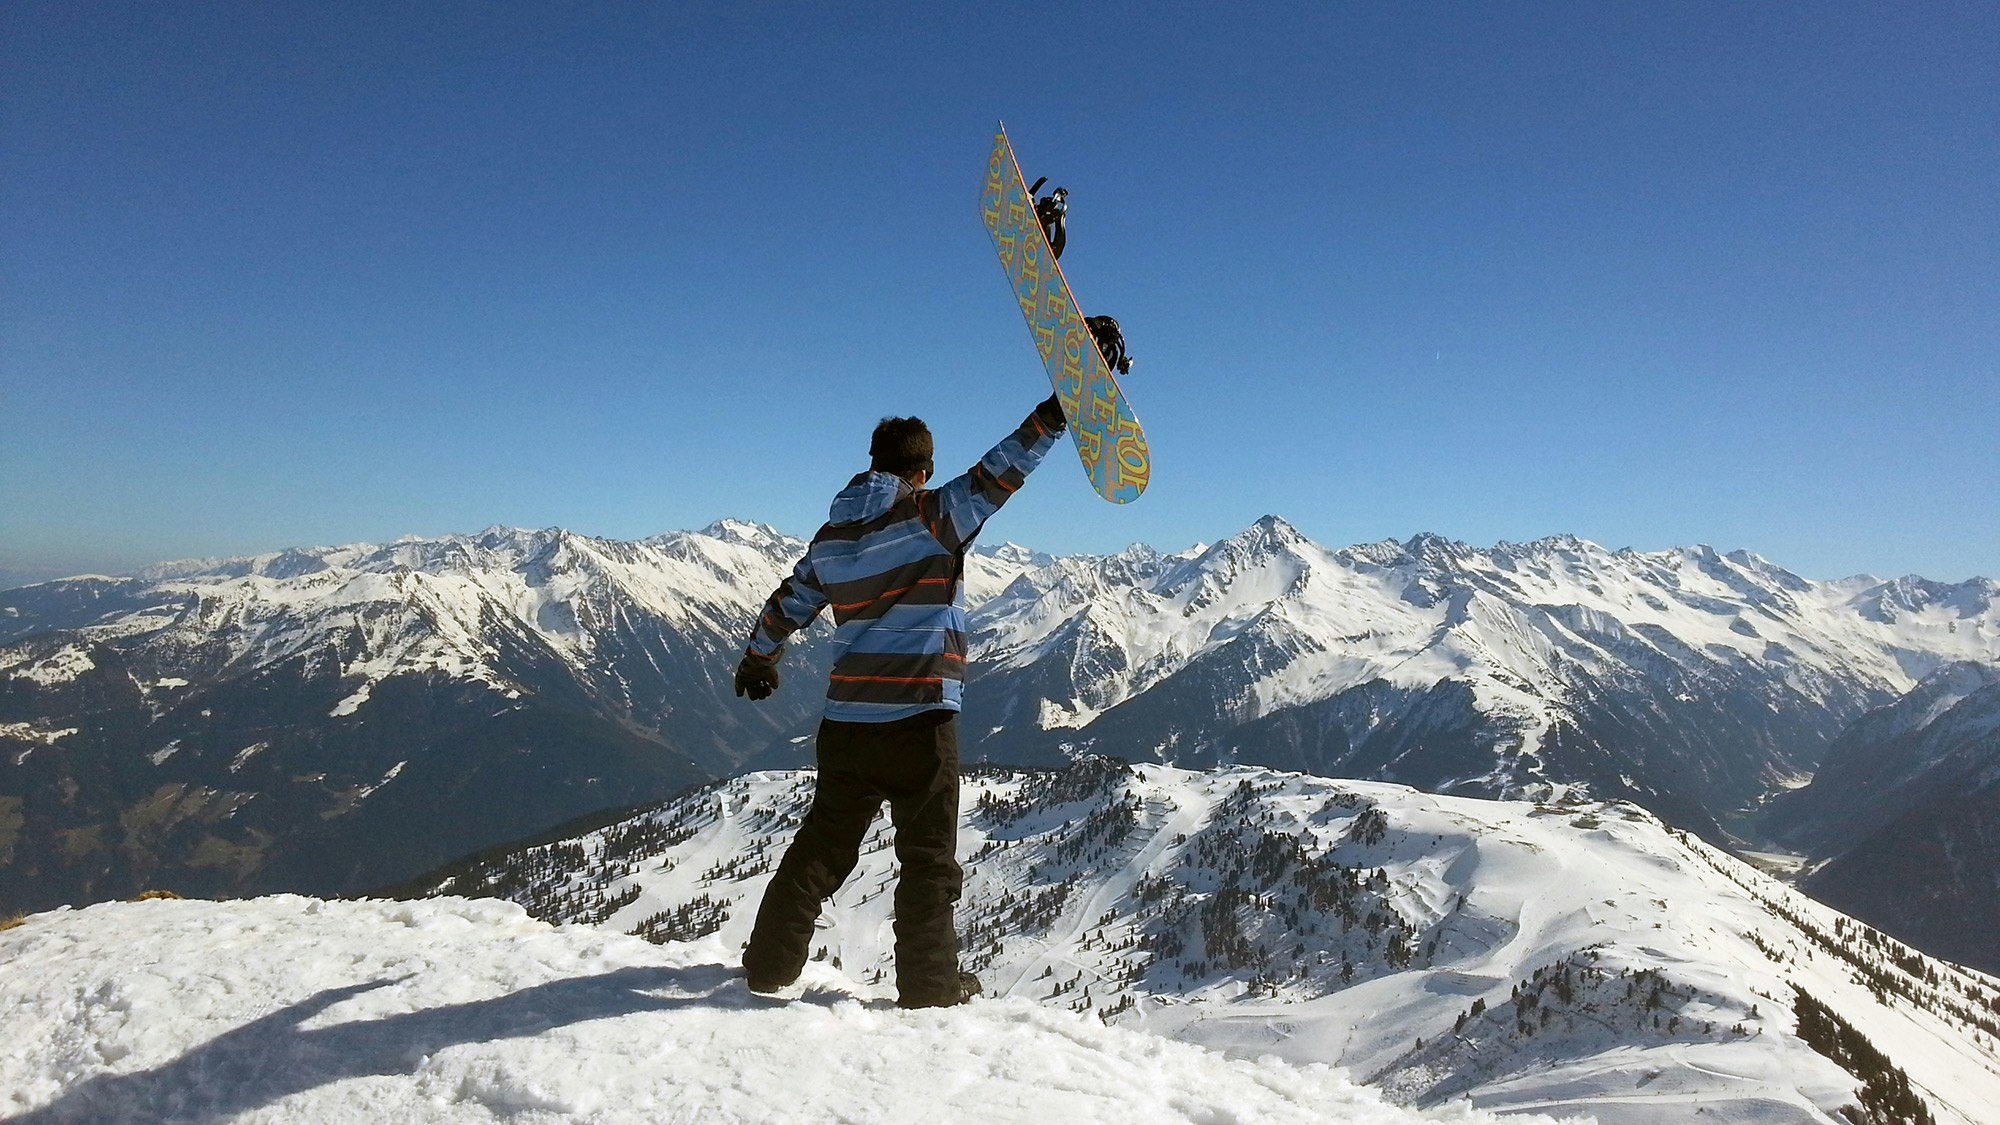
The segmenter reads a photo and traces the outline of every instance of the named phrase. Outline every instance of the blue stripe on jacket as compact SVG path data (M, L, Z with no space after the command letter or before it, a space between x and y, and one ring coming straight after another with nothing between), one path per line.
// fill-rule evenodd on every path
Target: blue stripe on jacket
M831 605L835 622L834 644L840 652L830 676L825 717L841 721L887 722L935 709L961 708L967 623L962 584L962 556L984 524L1021 485L1053 445L1059 432L1033 414L964 474L937 489L919 491L899 476L873 471L859 474L834 498L828 518L799 563L768 600L745 650L755 658L775 663L783 654L785 640Z

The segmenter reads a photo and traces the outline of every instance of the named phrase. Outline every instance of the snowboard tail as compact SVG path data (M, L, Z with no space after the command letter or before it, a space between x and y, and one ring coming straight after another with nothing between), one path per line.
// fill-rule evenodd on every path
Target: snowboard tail
M1095 490L1109 502L1126 503L1139 498L1150 478L1150 456L1144 433L1096 344L1035 214L1034 202L1003 128L996 132L981 199L981 213L1066 417L1082 465Z

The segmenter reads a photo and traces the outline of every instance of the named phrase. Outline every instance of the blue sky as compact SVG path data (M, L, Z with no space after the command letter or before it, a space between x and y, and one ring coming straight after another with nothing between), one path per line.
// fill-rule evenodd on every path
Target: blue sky
M898 5L633 4L132 5L61 2L0 7L0 578L123 569L162 559L522 525L632 538L734 515L809 535L885 413L929 419L945 466L971 463L1048 389L973 205L993 122L1005 117L1030 178L1046 173L1073 193L1068 272L1086 311L1117 314L1139 362L1126 384L1155 452L1151 491L1130 507L1103 504L1062 447L986 534L1060 552L1210 541L1273 511L1330 546L1432 530L1479 545L1570 532L1612 546L1749 548L1804 574L2000 575L2000 7L1989 5L1658 4Z

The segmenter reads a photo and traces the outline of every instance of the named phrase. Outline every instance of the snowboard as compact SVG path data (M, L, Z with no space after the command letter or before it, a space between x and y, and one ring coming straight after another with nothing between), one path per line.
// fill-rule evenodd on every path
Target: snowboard
M1145 435L1113 374L1100 353L1034 211L1034 202L1002 125L996 132L981 196L981 213L1066 417L1081 463L1095 490L1106 500L1122 504L1137 499L1149 483L1150 459Z

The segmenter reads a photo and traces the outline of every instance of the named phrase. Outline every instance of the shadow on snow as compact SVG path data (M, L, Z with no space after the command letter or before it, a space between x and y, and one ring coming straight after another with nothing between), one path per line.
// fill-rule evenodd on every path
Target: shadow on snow
M748 1007L751 994L723 997L712 995L729 981L740 980L740 971L717 964L680 968L644 966L558 980L487 999L314 1028L300 1026L338 1003L409 978L382 979L326 990L222 1034L163 1065L135 1073L98 1075L72 1086L48 1105L7 1120L13 1125L132 1120L218 1123L310 1089L358 1076L414 1075L429 1055L455 1045L534 1036L558 1027L645 1012L689 1008ZM832 1004L846 996L807 994L806 1002Z

